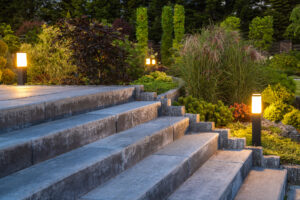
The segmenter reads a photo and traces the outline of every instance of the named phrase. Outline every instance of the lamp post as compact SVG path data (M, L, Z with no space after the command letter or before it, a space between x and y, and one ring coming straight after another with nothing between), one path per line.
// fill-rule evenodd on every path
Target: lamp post
M151 65L151 59L150 58L146 58L146 65Z
M25 53L18 53L16 54L17 58L17 62L18 74L18 85L24 85L27 81L27 54Z
M261 146L261 121L262 105L262 101L261 94L253 94L252 97L252 145L255 146Z

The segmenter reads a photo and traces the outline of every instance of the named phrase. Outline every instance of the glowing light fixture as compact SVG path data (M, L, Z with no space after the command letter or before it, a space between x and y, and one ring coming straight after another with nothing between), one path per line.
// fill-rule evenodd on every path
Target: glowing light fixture
M152 59L152 65L156 65L156 60L154 59Z
M252 118L251 116L252 122L252 145L255 146L261 146L261 122L262 104L262 99L261 94L253 94L252 97Z
M252 97L252 113L255 114L261 114L262 110L262 99L260 94L253 94Z
M27 67L27 54L25 53L17 53L17 67Z
M146 65L150 65L151 63L151 59L150 58L146 58Z
M18 85L25 85L25 84L27 81L27 54L25 53L16 53L16 65L18 69Z

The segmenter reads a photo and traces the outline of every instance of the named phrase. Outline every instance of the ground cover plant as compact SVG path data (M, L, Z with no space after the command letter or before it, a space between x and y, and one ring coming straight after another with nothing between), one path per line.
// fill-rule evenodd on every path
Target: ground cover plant
M262 127L262 143L263 151L265 155L276 155L280 157L281 164L300 164L300 144L290 139L279 135L281 130L276 127ZM233 123L227 126L227 128L230 128L230 135L233 137L246 138L247 145L252 146L252 128L251 124Z
M234 108L230 108L224 105L223 101L218 101L216 104L210 103L200 99L195 98L191 96L187 96L189 97L180 97L177 102L173 102L173 105L177 106L182 105L184 105L187 113L199 114L201 122L202 121L207 121L214 122L217 127L226 125L234 120L233 113Z
M147 92L157 92L157 94L160 94L168 91L169 90L173 89L178 87L178 83L174 81L173 81L172 77L168 76L167 75L165 72L155 71L156 72L152 72L148 75L145 75L140 78L137 80L131 83L133 85L144 85L144 90Z

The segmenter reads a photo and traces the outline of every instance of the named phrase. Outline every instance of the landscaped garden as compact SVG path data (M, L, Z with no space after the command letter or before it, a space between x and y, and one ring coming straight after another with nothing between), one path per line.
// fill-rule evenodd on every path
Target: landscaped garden
M27 16L23 16L19 13L12 19L6 10L0 16L0 83L14 85L17 81L17 70L15 62L15 52L26 52L28 57L27 84L42 85L144 85L145 91L163 93L180 86L175 76L184 82L181 97L172 105L184 105L188 113L200 114L200 121L214 121L217 127L226 127L231 129L231 135L237 137L247 137L247 145L251 145L251 115L250 111L251 97L253 93L262 93L264 111L263 117L270 122L268 126L263 125L262 142L265 154L280 155L282 162L300 164L300 142L292 140L277 124L282 127L289 125L299 132L300 126L300 110L294 106L295 96L300 96L300 51L292 48L284 52L271 53L274 44L284 39L290 40L293 44L300 43L300 6L293 2L270 1L268 5L237 1L231 6L221 3L213 3L209 0L201 6L192 1L144 1L144 3L134 3L130 1L114 1L104 4L100 1L84 1L74 1L48 2L44 5L34 1L40 7ZM12 3L10 8L18 8L18 4ZM198 10L204 13L199 15Z

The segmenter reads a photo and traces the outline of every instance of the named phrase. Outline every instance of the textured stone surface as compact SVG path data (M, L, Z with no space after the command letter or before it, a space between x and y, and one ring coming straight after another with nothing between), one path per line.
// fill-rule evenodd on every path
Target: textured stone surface
M253 166L256 167L261 167L263 162L263 149L260 145L259 147L253 146L246 146L246 149L252 150L252 154Z
M190 124L196 123L200 122L200 116L201 115L197 114L186 113L184 116L189 118L190 122Z
M0 133L25 127L47 120L50 120L72 115L88 111L98 108L102 108L117 104L124 103L133 100L134 87L124 86L98 86L100 87L92 86L42 86L0 86L0 92L1 96L0 105ZM17 93L21 93L23 95L18 95Z
M285 195L286 183L286 178L287 174L286 170L265 169L263 168L255 168L250 171L235 199L236 200L254 200L252 199L259 200L283 200Z
M215 126L214 122L200 122L192 124L191 125L189 128L189 131L192 132L209 132L214 130Z
M246 142L246 138L236 138L232 137L228 139L227 149L244 149L245 147Z
M300 185L300 165L283 165L283 168L287 169L288 178L288 182L291 184L298 185Z
M177 89L173 89L166 92L157 96L157 99L168 99L173 100L171 101L177 100L180 95L180 88L175 88Z
M276 169L280 167L280 156L266 155L264 157L263 155L263 160L262 167L267 168L274 168Z
M214 129L213 132L215 132L219 134L219 140L218 138L219 142L218 142L219 144L219 149L226 149L228 146L228 138L230 131L230 129Z
M252 163L251 151L247 150L240 151L219 151L213 156L201 167L183 184L167 199L172 200L212 200L229 199L233 199L239 188L243 180L247 175Z
M153 200L164 199L196 170L201 165L217 150L217 134L211 133L206 133L202 134L185 136L152 155L143 160L139 163L101 186L98 187L82 197L81 200L117 200L115 199L130 200L144 199Z
M142 92L142 94L141 92L137 98L137 100L144 101L153 101L157 99L157 93L155 92Z
M7 200L24 199L75 199L80 195L85 193L131 166L146 156L160 149L173 141L174 133L173 126L186 118L178 117L162 117L135 127L126 131L105 138L54 158L38 164L0 179L0 197Z
M291 185L288 187L287 200L300 200L300 186L298 185L299 186L293 185Z
M160 106L160 102L152 102L132 102L101 110L87 113L60 120L50 122L30 127L22 130L0 135L0 178L11 173L53 157L110 135L133 127L137 125L157 118L158 107Z

